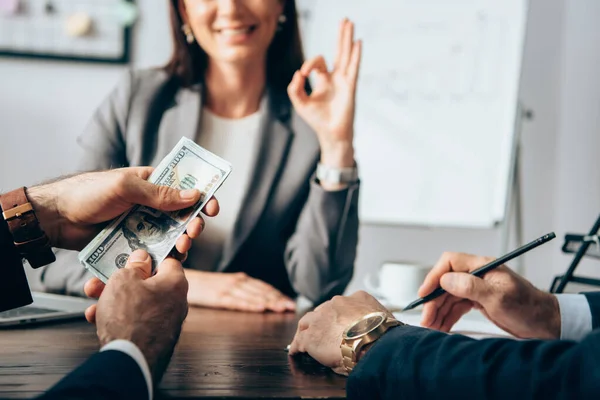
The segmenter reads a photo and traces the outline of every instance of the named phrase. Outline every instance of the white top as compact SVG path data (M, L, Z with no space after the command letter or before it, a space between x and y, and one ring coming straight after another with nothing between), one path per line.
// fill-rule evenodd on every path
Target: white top
M260 132L261 111L239 119L229 119L218 116L204 108L202 112L200 129L197 142L202 147L232 163L232 172L216 194L220 204L220 211L217 217L211 218L205 217L207 234L203 234L195 241L194 246L202 256L197 260L189 260L194 262L193 268L209 271L215 270L221 260L224 244L228 237L232 234L237 217L242 205L243 197L247 191L251 179L258 148Z

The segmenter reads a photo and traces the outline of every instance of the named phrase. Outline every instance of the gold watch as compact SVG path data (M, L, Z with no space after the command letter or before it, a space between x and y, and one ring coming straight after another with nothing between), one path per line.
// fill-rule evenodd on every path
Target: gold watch
M373 312L362 317L354 322L344 331L342 341L340 346L343 360L343 365L347 373L350 373L357 364L357 356L365 346L376 341L388 330L392 327L403 325L403 323L395 319L384 312Z

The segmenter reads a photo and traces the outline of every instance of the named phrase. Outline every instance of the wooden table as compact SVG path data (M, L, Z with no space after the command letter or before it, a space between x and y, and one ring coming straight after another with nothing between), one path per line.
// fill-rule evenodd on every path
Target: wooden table
M291 359L284 350L296 331L298 316L293 314L254 314L194 308L190 311L170 366L162 381L157 398L236 399L276 399L345 398L345 378L338 376L306 356ZM59 380L97 350L98 346L94 327L82 320L58 324L37 326L24 329L0 330L0 398L29 398L39 394Z

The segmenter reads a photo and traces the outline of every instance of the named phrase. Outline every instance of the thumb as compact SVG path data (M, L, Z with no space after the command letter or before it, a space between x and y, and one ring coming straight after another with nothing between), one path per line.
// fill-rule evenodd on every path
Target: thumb
M150 277L152 272L152 260L149 254L144 250L138 249L133 252L130 256L125 267L127 269L133 269L142 279L146 279Z
M168 257L158 266L156 275L151 279L159 285L166 285L169 287L177 287L181 284L181 290L184 290L187 294L188 287L187 280L181 262L171 257Z
M440 284L442 288L452 295L461 298L481 303L485 301L491 293L491 288L487 282L482 279L467 273L450 272L443 275L440 280Z
M195 189L181 190L174 189L167 186L156 185L136 176L131 181L126 183L125 192L125 199L133 204L138 204L164 211L172 211L184 209L192 206L200 200L201 195L200 191Z

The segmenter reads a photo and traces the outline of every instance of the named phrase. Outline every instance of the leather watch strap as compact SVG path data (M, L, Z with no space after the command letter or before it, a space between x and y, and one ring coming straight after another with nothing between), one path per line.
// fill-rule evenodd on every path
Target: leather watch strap
M56 258L52 250L49 239L41 227L33 209L26 196L25 187L7 193L0 196L0 205L3 211L3 217L6 221L13 238L15 246L20 254L27 259L30 264L34 269L54 262Z
M0 312L30 304L33 302L24 268L23 269L22 258L18 253L13 242L12 236L5 221L0 217L0 253L2 257L2 261L0 267L0 272L2 277L0 280Z

